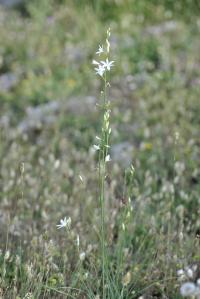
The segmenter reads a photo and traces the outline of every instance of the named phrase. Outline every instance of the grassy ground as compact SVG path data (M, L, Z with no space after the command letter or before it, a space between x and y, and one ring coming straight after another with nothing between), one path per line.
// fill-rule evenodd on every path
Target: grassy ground
M200 115L200 41L199 36L200 26L198 1L158 1L82 1L38 1L34 0L11 10L0 9L0 127L1 131L0 160L0 298L70 298L91 299L180 298L180 282L177 277L177 270L193 265L198 265L193 281L199 278L200 251L199 246L200 224L200 144L199 137ZM105 41L107 27L111 27L111 58L116 63L110 74L109 98L111 103L111 161L108 166L105 182L105 213L106 281L103 298L102 281L102 255L100 243L101 215L99 200L98 158L92 147L96 142L95 136L101 134L102 114L99 108L100 103L101 81L95 74L91 63L99 44ZM66 216L72 219L70 231L56 229L56 225ZM81 240L77 247L77 235Z

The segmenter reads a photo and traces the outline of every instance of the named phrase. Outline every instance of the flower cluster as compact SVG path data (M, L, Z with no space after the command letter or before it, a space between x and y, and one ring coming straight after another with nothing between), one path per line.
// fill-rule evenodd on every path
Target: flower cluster
M114 61L109 61L108 56L110 49L110 44L109 40L110 34L110 30L109 28L107 32L106 45L106 50L105 50L103 45L99 45L99 47L96 53L97 54L100 56L100 55L105 54L107 56L105 60L102 60L99 62L95 60L92 61L92 63L96 66L95 68L96 74L100 75L102 78L106 72L111 70L111 67L113 67Z

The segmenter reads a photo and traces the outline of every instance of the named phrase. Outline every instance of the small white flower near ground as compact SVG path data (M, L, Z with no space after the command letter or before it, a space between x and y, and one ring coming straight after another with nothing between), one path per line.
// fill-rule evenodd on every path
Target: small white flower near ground
M181 269L177 271L177 275L180 281L181 279L183 281L184 278L185 280L185 271L182 269Z
M79 178L81 182L83 182L83 178L80 174L79 177Z
M188 278L193 278L193 276L194 274L192 269L188 268L186 273L187 273Z
M57 170L60 166L60 160L56 160L54 164L54 168Z
M11 251L7 250L4 257L4 260L8 260L10 256L10 252Z
M71 223L71 218L70 217L68 218L64 217L66 218L60 220L60 224L57 225L57 228L60 229L65 227L69 229L70 229Z
M177 275L180 276L184 274L184 270L182 269L178 270L177 271Z
M84 260L86 255L85 252L81 252L79 256L80 260L83 261Z

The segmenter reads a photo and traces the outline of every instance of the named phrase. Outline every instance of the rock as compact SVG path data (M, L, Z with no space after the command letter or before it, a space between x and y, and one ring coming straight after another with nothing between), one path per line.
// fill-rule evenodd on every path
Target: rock
M9 91L12 88L16 86L18 82L18 79L16 75L12 73L7 73L0 76L0 92L5 92Z
M60 103L61 102L53 101L46 104L40 105L36 107L28 107L26 111L26 118L19 124L18 129L19 133L27 133L31 131L38 130L39 130L45 125L54 124L57 118L57 115L60 111L61 108Z
M170 20L172 21L167 21L158 25L148 27L147 29L146 27L146 32L149 34L156 35L154 36L159 36L165 33L172 32L176 30L178 26L176 21Z
M119 143L112 146L111 149L111 160L114 162L118 163L125 168L130 166L132 162L133 145L130 143L126 141L126 142Z
M3 115L0 119L0 129L1 127L7 129L8 129L10 125L10 117L7 115Z
M0 5L11 8L21 4L26 1L22 0L0 0Z
M64 101L52 101L46 104L43 104L36 107L28 107L26 110L26 116L22 122L18 126L18 131L20 134L27 133L33 131L41 131L44 126L48 125L52 125L56 123L58 115L63 110L67 117L68 114L73 114L75 117L81 115L88 115L88 113L94 113L96 108L96 98L91 96L85 97L73 97L68 100Z
M0 210L0 224L1 228L5 226L7 222L7 216L4 211L3 213L3 210Z
M66 107L65 109L67 113L71 113L75 115L86 115L95 111L96 109L96 104L97 100L96 97L92 96L88 96L84 97L76 97L69 99L66 103Z
M78 66L86 59L87 55L86 49L83 46L79 45L75 46L71 44L67 44L65 47L64 54L65 52L66 57L70 63L71 63Z
M139 88L142 88L146 83L149 79L149 75L145 72L143 72L132 76L134 75L128 75L123 77L118 77L114 78L112 82L112 86L114 90L114 92L116 88L116 93L115 97L117 94L117 92L121 92L123 95L128 96L131 94L133 94L133 92ZM113 90L111 90L111 95L113 94ZM120 87L120 91L119 89L118 87Z

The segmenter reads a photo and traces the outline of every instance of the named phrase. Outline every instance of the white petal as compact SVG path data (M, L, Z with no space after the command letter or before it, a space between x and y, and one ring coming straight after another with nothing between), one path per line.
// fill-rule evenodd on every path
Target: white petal
M79 178L83 183L83 178L80 174L79 177Z
M93 145L94 149L96 150L100 150L100 149L99 145Z
M101 64L95 60L94 61L93 59L92 64L97 65Z
M107 155L105 159L105 162L107 162L111 161L110 155Z

